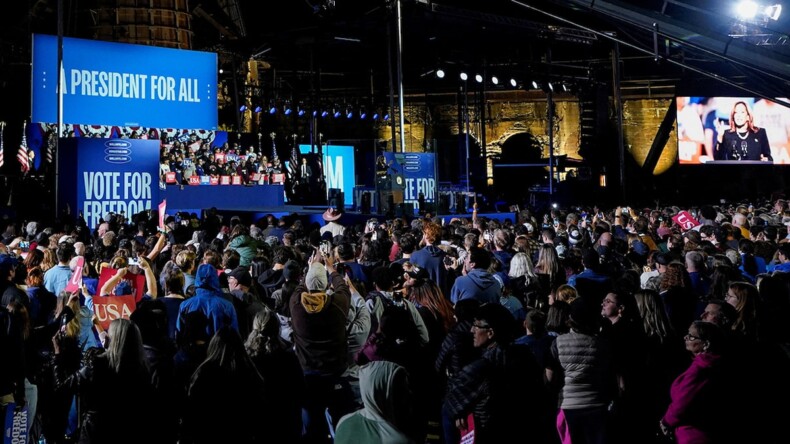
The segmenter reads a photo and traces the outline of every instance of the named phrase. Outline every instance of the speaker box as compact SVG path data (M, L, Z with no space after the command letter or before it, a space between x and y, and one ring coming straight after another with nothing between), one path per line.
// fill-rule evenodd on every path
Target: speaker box
M363 214L370 214L371 210L371 193L369 192L362 192L361 195L360 212Z
M440 192L438 195L438 213L443 215L449 214L450 206L450 197L448 193L444 192Z
M340 189L336 188L330 188L328 191L328 202L329 206L337 209L342 212L344 211L344 198L343 193Z

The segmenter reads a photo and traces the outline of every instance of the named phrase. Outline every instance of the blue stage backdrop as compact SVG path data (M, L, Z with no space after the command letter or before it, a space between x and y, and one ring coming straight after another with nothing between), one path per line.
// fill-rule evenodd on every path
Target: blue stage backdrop
M100 218L110 213L124 213L128 219L135 214L148 209L156 209L159 203L158 173L159 161L159 140L121 139L72 138L60 140L61 152L58 158L59 166L58 192L60 211L64 210L68 204L72 212L82 213L90 228L95 228Z
M63 121L68 123L100 125L135 126L167 128L217 130L217 55L212 53L69 38L63 38ZM33 35L32 99L32 122L57 122L57 37L48 35Z
M327 191L331 188L339 188L344 194L344 204L347 206L353 206L355 179L354 146L349 146L327 145L323 147L323 168L327 186ZM311 145L299 145L300 154L307 154L311 153Z
M404 203L418 203L419 193L423 194L425 202L430 203L435 202L437 198L436 187L436 166L434 153L402 153L384 152L383 154L387 163L392 162L392 166L395 170L395 175L402 175L403 179L403 193Z

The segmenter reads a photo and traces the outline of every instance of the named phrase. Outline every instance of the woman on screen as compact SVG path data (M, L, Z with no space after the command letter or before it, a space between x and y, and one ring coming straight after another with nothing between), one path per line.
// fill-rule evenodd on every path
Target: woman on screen
M752 114L745 102L739 101L734 104L730 114L729 129L718 121L718 141L715 153L715 160L741 160L764 161L773 161L767 136L765 129L754 126Z

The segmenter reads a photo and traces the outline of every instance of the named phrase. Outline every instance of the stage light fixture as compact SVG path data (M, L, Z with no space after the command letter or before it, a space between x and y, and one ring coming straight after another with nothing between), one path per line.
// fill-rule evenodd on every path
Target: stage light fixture
M459 76L462 81L467 81L468 77L468 76L465 72L461 72Z
M219 74L223 74L224 72L224 70L220 68L219 70Z
M313 117L317 117L318 113L318 111L317 110L313 110L312 115Z
M269 113L272 114L272 115L276 113L277 111L276 107L273 104L269 109Z
M763 12L766 17L772 20L777 21L781 15L782 9L782 4L775 4L777 5L766 6Z
M353 116L353 112L350 108L348 111L347 109L346 117L347 119L351 119Z
M491 78L491 82L495 85L498 85L499 81L499 80L496 76L492 76Z
M482 83L483 81L483 76L479 74L476 74L475 77L476 82L478 83Z
M292 112L292 110L291 106L286 104L284 112L285 115L290 115Z
M437 69L435 73L437 78L442 79L445 77L445 73L444 70L440 69Z
M321 112L321 117L325 117L329 114L328 111L325 110Z
M259 106L257 106L254 110L255 113L258 113L262 112L262 108Z
M334 118L339 118L341 114L339 110L335 110L335 111L333 115Z
M562 88L564 92L568 92L569 90L569 89L566 83L562 83Z
M513 78L511 78L510 81L510 85L515 88L516 86L517 88L517 81Z
M387 113L385 114L384 115L383 120L386 121L388 121L390 117L388 113Z
M245 112L247 109L246 105L242 105L239 109L240 112Z
M376 112L372 115L372 119L374 120L378 120L379 116L378 112Z
M363 109L360 113L360 119L366 119L367 115L365 111Z
M298 109L297 113L299 117L304 116L305 112L305 110L301 108L298 108Z
M534 89L539 89L539 86L537 82L533 80L532 83L533 90Z
M554 88L552 82L548 82L548 86L549 90L553 92L554 90Z

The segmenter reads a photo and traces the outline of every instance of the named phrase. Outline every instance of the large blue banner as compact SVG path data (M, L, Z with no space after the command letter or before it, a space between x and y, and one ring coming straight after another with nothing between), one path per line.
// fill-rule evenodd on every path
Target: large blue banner
M351 207L353 204L355 181L354 146L347 146L327 145L323 147L323 170L325 177L327 190L334 188L340 189L344 194L344 204ZM307 154L311 152L311 145L299 145L300 154Z
M436 202L436 180L435 153L400 153L384 152L385 161L393 170L395 177L402 177L402 183L394 183L393 187L402 187L403 191L403 199L404 203L417 203L419 200L419 195L422 194L425 202Z
M61 139L61 152L58 157L59 167L58 194L62 211L68 203L72 212L81 213L92 229L98 225L99 219L110 213L124 214L130 219L134 214L154 208L159 204L158 195L159 142L155 140L75 138L76 139Z
M217 55L212 53L69 38L63 38L63 122L81 124L217 130ZM32 105L32 122L57 123L57 37L48 35L33 35Z

